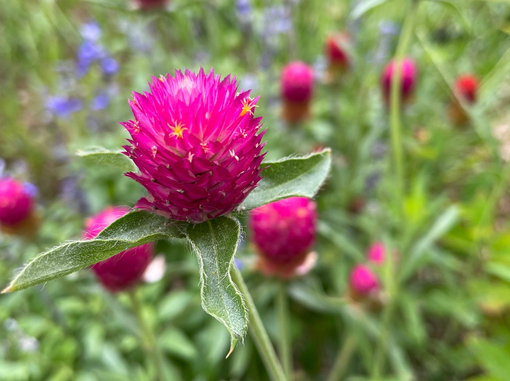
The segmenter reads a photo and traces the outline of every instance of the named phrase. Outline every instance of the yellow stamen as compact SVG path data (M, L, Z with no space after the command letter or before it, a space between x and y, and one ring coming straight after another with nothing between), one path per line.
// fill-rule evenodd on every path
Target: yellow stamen
M248 97L243 100L243 107L240 116L244 116L247 113L251 113L249 114L253 115L253 108L259 106L253 105L252 106L253 99L249 97Z
M170 134L170 138L171 137L175 136L179 138L183 138L183 132L188 129L184 127L184 124L180 124L180 122L177 122L173 127L169 125L168 125L173 132Z

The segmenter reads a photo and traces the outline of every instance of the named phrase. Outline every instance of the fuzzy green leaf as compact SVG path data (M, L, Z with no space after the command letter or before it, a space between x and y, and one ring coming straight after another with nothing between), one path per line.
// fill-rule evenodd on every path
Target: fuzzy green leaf
M30 261L2 293L20 290L61 277L111 257L125 250L153 241L169 238L184 238L181 230L185 224L175 222L161 216L145 211L133 211L115 221L102 231L95 239L69 242L53 248Z
M302 157L293 157L285 158L275 162L264 162L262 166L270 166L261 173L263 177L259 184L248 196L244 201L239 208L240 211L250 210L268 203L291 197L314 197L328 176L331 164L331 152L329 148L322 151Z
M138 170L133 161L119 151L111 151L99 146L95 146L93 147L89 147L82 150L77 150L76 155L81 157L85 159L87 163L92 164L108 165L122 170L125 172L137 172Z
M231 346L229 354L233 351L238 341L243 339L247 331L248 316L243 297L231 279L230 270L237 247L240 234L240 225L238 221L230 218L220 217L195 225L189 225L186 234L189 241L198 258L200 268L202 308L209 314L224 324L231 335Z

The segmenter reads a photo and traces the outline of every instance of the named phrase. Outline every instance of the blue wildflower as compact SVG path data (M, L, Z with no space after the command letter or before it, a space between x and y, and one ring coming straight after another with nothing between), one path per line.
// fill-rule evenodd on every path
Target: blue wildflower
M24 193L28 195L32 198L36 198L39 193L39 190L37 186L31 183L27 182L25 182L24 184L23 182L23 187Z
M105 57L100 62L102 70L105 75L113 75L117 73L119 69L119 65L118 61L113 58L109 57Z
M67 118L74 113L82 109L82 100L75 98L69 98L62 96L51 96L46 103L46 108L52 113L62 118Z
M110 100L109 96L105 93L101 93L98 95L92 100L91 109L95 111L101 110L107 107L110 101Z
M103 59L106 55L104 49L93 41L89 40L85 40L80 46L77 53L77 59L78 73L81 77L86 74L94 61Z
M90 21L83 25L80 29L80 33L85 40L96 41L101 37L102 33L102 31L97 21L93 20L94 21Z

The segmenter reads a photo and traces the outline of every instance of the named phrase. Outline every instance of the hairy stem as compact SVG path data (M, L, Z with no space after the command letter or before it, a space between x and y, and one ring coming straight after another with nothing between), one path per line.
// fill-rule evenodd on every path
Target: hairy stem
M253 339L265 365L267 371L272 381L287 381L285 374L267 334L249 291L239 270L234 267L231 273L233 280L243 295L248 307L249 317L249 331Z
M278 344L279 354L285 374L288 380L292 381L292 354L290 334L290 328L289 309L286 283L282 282L280 283L276 302L279 332L279 342Z

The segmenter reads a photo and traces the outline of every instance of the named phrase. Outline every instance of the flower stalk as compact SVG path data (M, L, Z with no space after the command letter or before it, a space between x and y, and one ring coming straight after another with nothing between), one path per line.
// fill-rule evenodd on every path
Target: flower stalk
M249 331L254 341L268 373L272 381L288 381L283 370L282 366L277 357L274 349L270 341L254 303L240 271L234 267L231 272L231 275L233 280L243 295L248 307L249 317Z
M282 281L279 285L279 288L276 300L276 305L279 333L279 354L285 374L288 380L292 381L292 350L290 332L290 327L289 306L287 294L287 287L286 283Z

